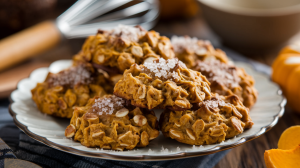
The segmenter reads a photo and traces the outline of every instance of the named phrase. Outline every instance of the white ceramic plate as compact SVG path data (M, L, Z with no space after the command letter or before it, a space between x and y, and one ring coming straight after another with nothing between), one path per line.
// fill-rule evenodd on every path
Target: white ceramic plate
M10 112L14 119L15 124L28 135L34 139L56 149L70 153L83 156L102 158L114 160L150 161L159 160L165 160L197 156L209 154L231 148L242 144L258 137L273 127L277 122L279 118L283 115L286 102L285 98L281 94L281 92L278 86L269 80L269 78L265 75L255 71L249 64L240 62L234 62L239 67L243 67L247 73L253 76L256 82L255 86L259 92L259 94L257 102L250 112L250 116L252 117L254 123L253 127L234 138L225 141L219 144L199 146L194 146L183 144L168 138L164 138L161 133L158 138L152 141L147 147L126 151L118 151L104 150L93 148L88 148L75 141L65 138L64 131L69 123L69 119L61 119L49 116L39 112L31 98L31 94L30 90L35 87L38 82L43 82L48 72L57 72L71 65L71 60L60 60L51 64L49 68L40 68L33 71L29 77L20 81L16 90L12 92L11 97L12 102L10 106Z

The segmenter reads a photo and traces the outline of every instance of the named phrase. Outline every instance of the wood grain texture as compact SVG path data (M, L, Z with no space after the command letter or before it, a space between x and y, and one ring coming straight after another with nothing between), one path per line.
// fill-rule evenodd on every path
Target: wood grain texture
M285 129L291 126L300 124L300 120L299 116L287 107L284 115L279 121L277 125L265 134L256 139L238 147L231 150L214 168L222 168L226 167L235 168L240 168L265 167L263 155L265 150L274 149L272 148L277 148L277 144L281 134L282 134Z
M3 98L8 97L12 91L16 89L17 84L20 80L29 76L31 72L37 68L49 66L53 61L61 59L71 59L73 54L77 52L80 48L82 44L83 40L74 40L76 41L68 40L70 41L66 41L44 53L40 54L39 54L34 58L31 59L11 68L4 71L0 72L0 99ZM72 51L73 46L77 46L76 48L77 50Z
M286 106L286 111L283 117L279 121L276 126L258 138L254 140L235 148L231 149L229 153L214 167L217 168L265 168L264 158L264 154L265 150L268 150L273 148L277 148L277 144L280 136L285 129L291 126L300 124L300 116L295 113L290 109ZM158 24L154 29L162 34L171 34L184 35L195 36L201 39L207 39L211 41L214 46L219 46L222 42L214 32L212 32L200 14L198 16L188 21L179 21L179 20L161 23ZM272 64L277 55L281 48L275 48L269 51L262 51L255 54L252 53L242 52L242 54L252 59L265 64L270 65ZM300 32L288 42L291 43L295 41L300 40ZM234 48L233 50L239 50Z
M260 167L264 168L265 166L263 155L265 150L277 148L277 144L280 136L283 131L287 128L293 125L300 125L300 116L294 113L287 107L284 115L279 121L277 125L269 131L258 138L245 144L235 148L231 149L229 153L214 167L217 168L245 168ZM179 20L159 22L154 29L164 35L176 34L179 35L186 35L195 36L202 39L206 39L212 41L213 45L217 46L221 44L221 41L216 34L214 34L206 24L200 13L198 16L189 20ZM36 57L31 61L42 61L51 62L58 59L71 58L72 54L75 54L80 48L84 40L74 40L69 43L63 45L43 55ZM249 55L246 53L242 53L252 59L268 65L271 65L274 59L275 59L280 48L278 48L268 53L264 52L254 55ZM300 40L300 33L290 40L292 41Z
M48 67L50 64L50 62L32 62L20 66L11 70L0 73L0 98L3 98L9 96L9 95L12 91L16 89L17 85L18 82L22 79L28 77L31 72L36 69L42 67Z

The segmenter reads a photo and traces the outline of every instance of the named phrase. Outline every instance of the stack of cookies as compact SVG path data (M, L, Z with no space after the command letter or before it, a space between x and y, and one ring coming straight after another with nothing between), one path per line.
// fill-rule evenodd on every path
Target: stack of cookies
M99 147L104 149L121 150L128 150L138 147L145 147L153 140L159 136L159 130L165 136L186 144L195 145L202 145L220 143L226 139L231 138L251 128L253 123L249 115L249 108L254 105L258 94L254 86L254 80L243 69L235 67L228 59L224 52L214 48L209 42L187 37L174 37L170 40L154 31L147 31L138 26L132 27L122 25L107 31L99 30L95 36L90 36L83 45L82 50L73 57L73 66L56 74L49 73L45 81L38 84L32 91L32 97L40 111L49 115L66 118L71 118L70 124L65 131L65 136L73 139L88 147ZM159 122L153 110L160 109L164 110L160 115Z

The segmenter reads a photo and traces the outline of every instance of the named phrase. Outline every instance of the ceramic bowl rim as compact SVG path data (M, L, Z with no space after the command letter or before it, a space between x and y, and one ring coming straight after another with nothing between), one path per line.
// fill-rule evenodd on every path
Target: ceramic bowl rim
M265 17L272 17L290 15L300 13L300 1L298 5L284 7L280 8L264 9L245 8L231 5L213 5L208 1L210 0L197 0L199 3L203 5L214 9L220 11L227 13L238 15L248 16Z

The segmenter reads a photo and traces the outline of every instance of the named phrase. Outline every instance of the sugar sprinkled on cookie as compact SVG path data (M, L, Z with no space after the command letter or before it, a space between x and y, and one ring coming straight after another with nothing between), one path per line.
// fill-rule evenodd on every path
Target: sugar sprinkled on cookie
M101 98L95 99L95 102L92 107L93 107L93 112L95 112L99 115L101 115L105 114L109 115L113 114L113 112L120 109L124 107L125 102L124 99L117 97L113 95L113 96Z
M204 41L200 40L195 37L192 38L187 36L177 37L179 36L174 36L171 38L171 42L173 46L175 52L180 53L181 53L185 50L188 50L189 52L193 52L197 54L202 55L206 53L207 51L205 47L205 45L210 45L210 42L208 41Z
M49 83L53 86L60 86L69 85L72 87L76 85L77 84L88 84L92 82L91 77L92 73L83 65L78 65L80 66L75 66L60 72L56 74L50 74L47 80L48 84Z
M222 100L220 99L213 99L211 100L207 100L203 102L202 103L206 105L210 108L215 109L213 108L218 108L220 106L225 106L226 103Z
M126 40L135 41L133 42L138 42L140 37L144 36L146 32L145 30L140 27L134 27L123 25L117 25L119 26L111 30L111 35L119 36L120 37Z
M203 62L201 61L197 62L196 68L195 69L199 71L205 75L210 82L217 82L222 84L228 87L233 88L238 86L240 81L240 79L238 76L236 68L234 66L223 63L218 60L212 60Z
M181 66L185 67L184 63L175 58L166 60L162 58L157 59L159 60L155 60L152 62L145 62L144 65L146 69L150 71L150 72L155 74L155 76L159 78L172 79L176 79L179 77L177 72L175 72L175 68L178 63Z

